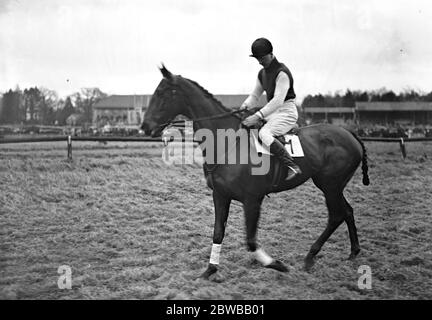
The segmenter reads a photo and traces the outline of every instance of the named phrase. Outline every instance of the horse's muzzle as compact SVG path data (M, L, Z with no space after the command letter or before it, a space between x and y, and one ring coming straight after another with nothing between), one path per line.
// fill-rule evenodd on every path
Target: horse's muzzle
M150 131L150 136L153 137L160 137L162 132L162 129L158 128L156 128Z
M158 127L155 128L154 125L152 129L152 127L149 123L145 122L143 122L141 126L141 130L143 130L146 136L157 137L159 133L159 135L161 134L160 133L157 132L162 130L158 130Z

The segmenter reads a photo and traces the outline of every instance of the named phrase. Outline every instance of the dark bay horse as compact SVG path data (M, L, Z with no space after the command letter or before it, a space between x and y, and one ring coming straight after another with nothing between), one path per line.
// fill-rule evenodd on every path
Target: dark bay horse
M311 178L316 186L324 193L329 214L326 228L312 246L305 258L305 269L310 270L314 263L314 258L327 240L344 221L348 228L351 247L350 259L355 258L360 249L352 208L343 195L343 190L360 164L362 162L363 184L369 185L366 149L363 143L355 134L337 126L326 124L320 124L300 128L298 134L304 153L304 158L293 158L301 168L302 174L289 181L282 182L276 186L272 184L272 170L274 166L274 158L268 175L251 175L251 164L225 164L203 165L208 185L213 191L213 198L215 213L213 244L209 265L201 277L206 278L216 272L231 201L236 200L243 204L246 226L246 239L248 250L254 253L257 260L267 267L282 271L288 270L283 263L270 257L263 249L258 246L256 237L261 205L265 195L271 192L278 192L294 188ZM194 131L205 128L214 133L219 129L229 129L238 130L242 119L232 111L224 106L196 82L171 73L163 66L161 70L163 77L153 95L141 127L147 135L160 136L162 131L179 113L192 120Z

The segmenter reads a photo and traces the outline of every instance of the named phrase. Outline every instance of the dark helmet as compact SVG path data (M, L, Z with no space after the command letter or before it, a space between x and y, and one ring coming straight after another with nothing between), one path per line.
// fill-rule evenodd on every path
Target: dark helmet
M251 47L252 53L249 57L253 57L258 58L273 52L273 48L271 43L268 39L264 38L257 38L253 43Z

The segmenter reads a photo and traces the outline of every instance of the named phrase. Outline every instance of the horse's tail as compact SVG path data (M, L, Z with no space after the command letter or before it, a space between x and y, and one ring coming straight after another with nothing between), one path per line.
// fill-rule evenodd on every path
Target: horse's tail
M369 185L370 183L369 177L368 175L368 171L367 154L365 146L363 142L357 134L352 131L350 131L351 133L354 137L360 144L362 148L363 153L362 160L362 169L363 177L362 181L364 185Z

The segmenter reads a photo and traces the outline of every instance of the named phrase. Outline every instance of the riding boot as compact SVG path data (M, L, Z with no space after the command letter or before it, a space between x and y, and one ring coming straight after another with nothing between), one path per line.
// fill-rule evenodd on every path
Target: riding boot
M291 156L285 148L281 142L280 142L276 139L275 138L273 142L270 146L270 152L274 154L281 162L281 163L289 169L286 177L285 180L290 180L301 173L301 171L299 167L293 160Z

